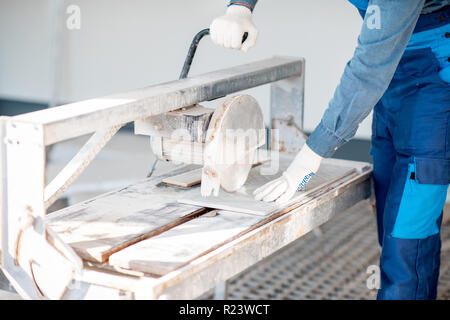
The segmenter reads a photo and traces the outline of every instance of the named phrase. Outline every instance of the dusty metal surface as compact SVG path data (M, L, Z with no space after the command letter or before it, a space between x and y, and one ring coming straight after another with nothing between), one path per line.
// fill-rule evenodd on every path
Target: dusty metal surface
M119 129L112 127L204 101L214 99L235 92L288 78L302 76L304 59L275 57L274 58L217 71L190 78L170 82L128 92L92 99L52 108L50 112L45 110L17 116L0 118L1 152L0 164L2 185L1 196L0 261L2 269L17 290L24 298L44 298L42 284L49 284L47 298L60 298L68 288L70 280L81 273L82 264L75 252L54 234L50 242L48 235L52 232L44 223L46 210L56 199L77 177L109 139ZM94 132L93 137L61 173L51 185L46 187L46 146ZM50 254L61 263L59 267L49 259L43 257ZM65 267L66 273L54 271ZM57 281L54 277L60 275L65 277ZM27 177L27 183L23 184L23 177ZM39 266L37 272L33 266Z
M304 104L304 84L305 80L304 71L304 64L301 76L293 78L282 80L271 84L270 108L271 130L271 149L278 150L282 152L297 153L306 141L306 137L303 132Z
M190 299L200 296L217 285L221 282L231 278L250 267L324 223L337 213L345 210L370 196L370 171L349 179L344 182L335 182L341 186L331 185L323 194L311 196L311 200L288 212L281 211L272 215L259 226L239 237L196 259L195 263L191 263L150 283L141 282L148 292L152 287L153 291L153 298L176 299Z
M367 200L348 210L340 213L321 227L319 232L312 232L303 237L230 280L229 289L229 299L369 299L375 299L377 291L368 289L366 283L369 276L366 269L372 265L378 265L380 251L377 243L375 219ZM441 270L438 291L438 299L450 299L450 248L444 249L441 256ZM450 223L442 225L442 238L443 242L450 240Z

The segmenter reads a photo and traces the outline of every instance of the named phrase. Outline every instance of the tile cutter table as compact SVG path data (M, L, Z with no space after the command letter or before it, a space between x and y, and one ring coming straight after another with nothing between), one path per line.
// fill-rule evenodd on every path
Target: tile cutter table
M217 215L209 216L211 209L181 204L176 201L186 190L168 186L160 182L164 177L192 170L192 165L178 167L171 173L153 177L48 215L45 210L64 192L108 141L124 124L237 92L269 83L271 94L270 105L271 127L279 132L280 142L271 144L272 151L280 151L281 164L287 164L304 141L299 141L299 133L303 127L304 60L299 58L276 57L269 59L120 94L88 100L14 117L1 117L1 180L0 260L2 270L16 291L26 299L192 299L219 285L327 221L335 214L371 197L371 164L327 158L326 164L354 169L348 174L332 181L311 193L299 203L276 211L266 216L254 216L237 212L218 211ZM50 184L45 183L45 156L46 146L91 133L92 137L80 151Z

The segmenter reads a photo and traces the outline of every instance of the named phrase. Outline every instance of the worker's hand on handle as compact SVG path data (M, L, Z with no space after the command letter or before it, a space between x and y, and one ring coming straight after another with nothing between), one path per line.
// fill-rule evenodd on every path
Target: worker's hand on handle
M252 13L250 9L244 6L238 5L232 5L228 7L225 15L217 18L213 21L210 27L210 34L213 42L226 48L230 48L247 52L249 48L255 45L258 35L258 31L252 20ZM243 38L246 31L248 34L248 38L242 43Z
M279 204L282 204L291 199L298 190L302 190L310 179L316 173L319 168L323 158L313 151L305 144L288 168L282 175L280 178L271 181L254 191L255 199L258 200L262 200L268 202L275 201Z

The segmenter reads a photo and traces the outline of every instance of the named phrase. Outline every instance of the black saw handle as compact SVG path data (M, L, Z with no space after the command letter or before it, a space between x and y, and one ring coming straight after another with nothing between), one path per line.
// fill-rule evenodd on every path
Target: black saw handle
M210 34L210 30L209 28L201 30L199 33L198 32L195 36L191 44L181 72L179 79L183 79L187 78L193 59L197 49L199 43L203 37ZM247 40L248 36L248 32L244 32L243 38L242 43L243 43Z

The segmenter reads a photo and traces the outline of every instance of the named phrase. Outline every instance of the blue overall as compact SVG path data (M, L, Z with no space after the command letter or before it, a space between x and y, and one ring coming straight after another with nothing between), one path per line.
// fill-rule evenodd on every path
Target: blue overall
M358 8L364 20L353 57L348 63L333 97L319 124L309 137L306 143L315 153L328 158L341 146L353 137L362 121L374 107L371 154L374 162L374 176L379 242L383 249L380 262L381 276L381 287L378 293L378 299L436 299L440 262L440 229L443 209L450 178L450 0L348 0ZM244 5L252 10L258 0L231 0L230 5Z
M442 62L449 59L450 6L433 13L420 16L410 41L400 61L390 85L374 109L371 152L374 164L374 181L377 209L378 234L382 252L380 261L381 275L381 287L378 293L378 299L436 299L440 264L440 229L443 209L450 180L450 84L446 81L448 74L442 74Z

